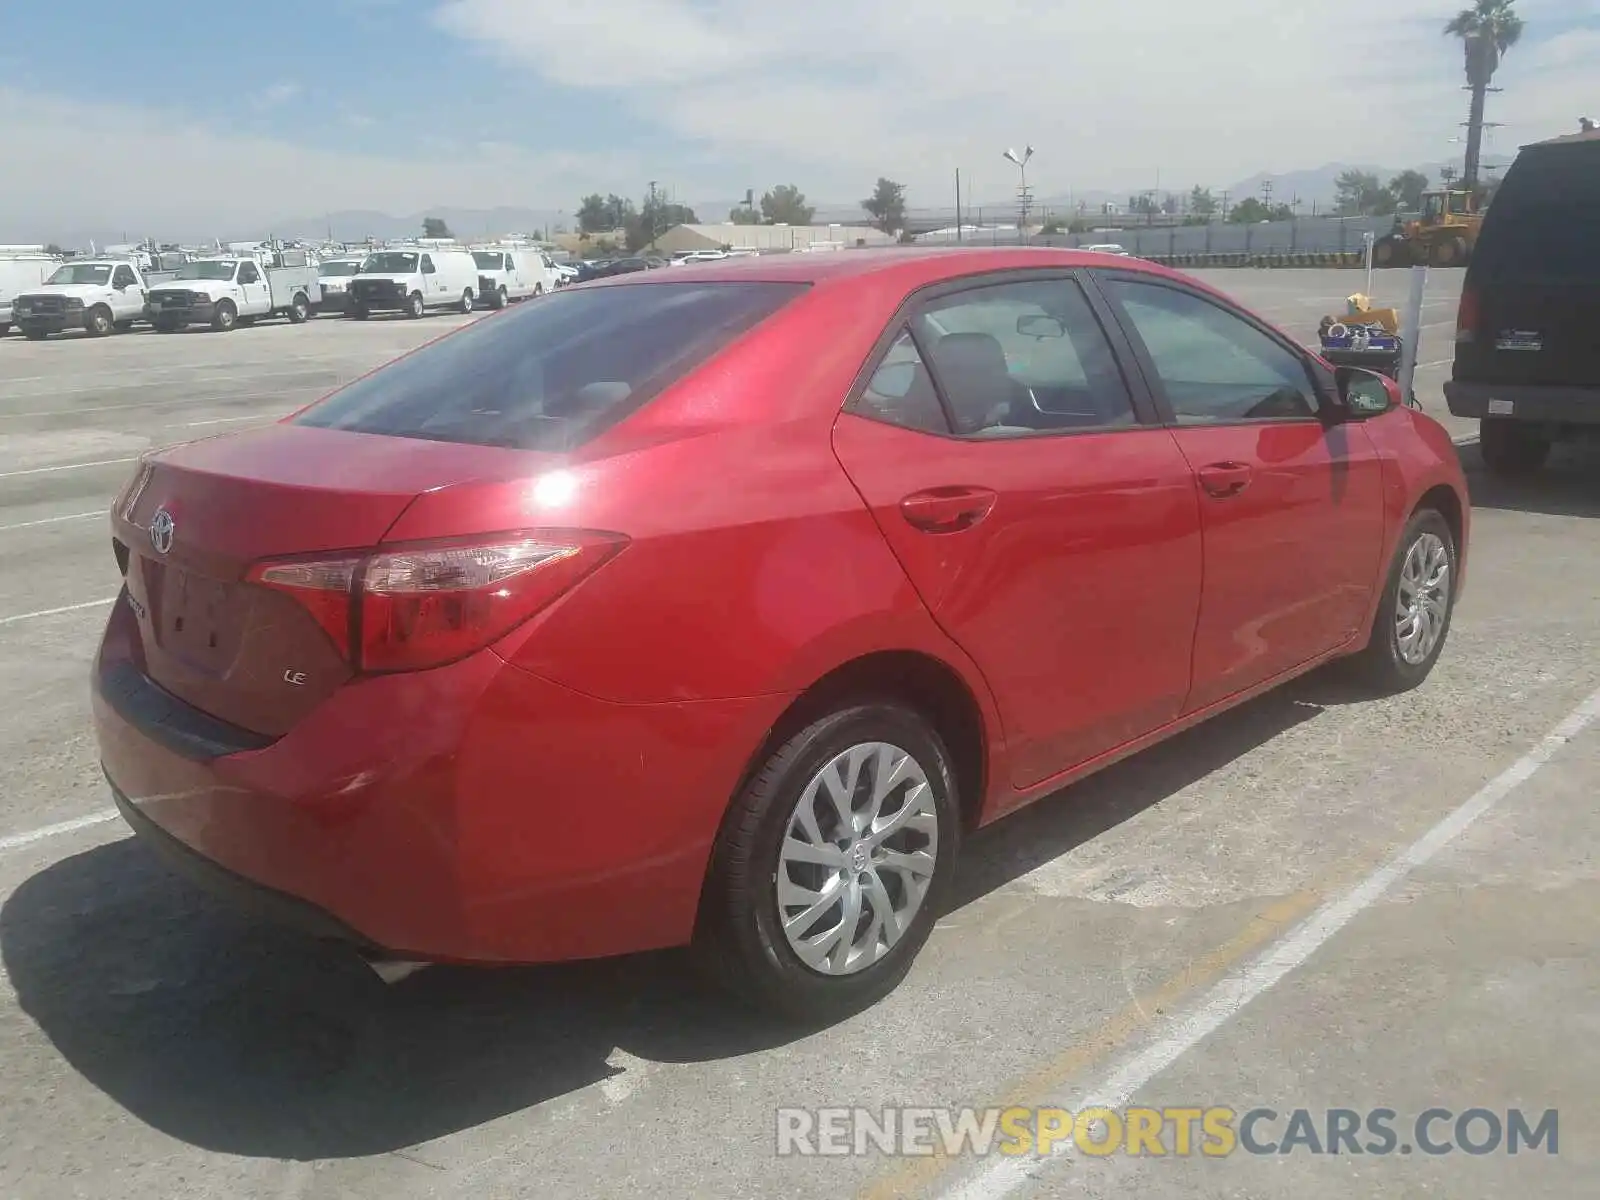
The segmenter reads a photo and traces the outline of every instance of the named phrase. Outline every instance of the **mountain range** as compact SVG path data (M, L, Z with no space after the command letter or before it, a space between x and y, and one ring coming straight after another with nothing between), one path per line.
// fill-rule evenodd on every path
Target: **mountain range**
M443 207L401 216L376 210L347 210L312 216L289 217L266 228L222 232L226 238L267 237L356 241L369 237L382 240L421 235L425 216L442 218L453 233L464 238L519 233L539 233L573 221L573 211L530 207L500 207L485 209ZM1301 213L1332 208L1338 176L1351 169L1369 172L1385 182L1403 169L1331 162L1315 168L1279 173L1259 173L1225 188L1211 187L1219 198L1225 189L1233 203L1247 196L1262 196L1269 182L1274 202L1287 203L1299 199ZM1072 208L1084 203L1093 211L1108 203L1127 205L1129 193L1099 189L1080 192L1040 195L1035 198L1035 210ZM858 225L869 220L858 202L813 200L815 221ZM689 204L703 222L720 223L742 198L700 200ZM1011 196L980 197L977 201L963 196L963 212L969 215L982 208L1004 215L1014 211L1015 201ZM925 212L942 210L954 216L954 195L935 198L912 192L907 197L909 209ZM84 231L61 241L67 245L107 244L125 240L116 230ZM1441 162L1417 166L1435 184L1446 164ZM1487 156L1484 163L1504 168L1510 158ZM191 237L216 237L216 231L194 231ZM1187 193L1187 186L1171 190Z

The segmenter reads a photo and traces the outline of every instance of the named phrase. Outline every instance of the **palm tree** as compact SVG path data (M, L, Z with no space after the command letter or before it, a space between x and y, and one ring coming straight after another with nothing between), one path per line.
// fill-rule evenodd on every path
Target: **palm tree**
M1444 28L1445 35L1459 38L1464 45L1465 67L1471 98L1463 181L1468 188L1477 188L1481 152L1486 94L1503 55L1518 42L1524 30L1524 21L1515 13L1514 0L1476 0L1472 7L1461 10Z

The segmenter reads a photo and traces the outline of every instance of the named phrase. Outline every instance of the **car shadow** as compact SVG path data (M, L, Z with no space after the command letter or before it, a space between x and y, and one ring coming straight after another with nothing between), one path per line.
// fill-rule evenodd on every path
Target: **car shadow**
M1600 444L1563 444L1554 448L1549 461L1542 470L1523 479L1504 479L1488 475L1477 446L1473 445L1460 447L1463 467L1466 473L1473 508L1512 511L1551 516L1600 517Z
M660 1064L710 1061L777 1047L811 1032L750 1013L707 991L677 950L580 965L494 969L435 968L388 987L349 951L246 922L166 869L131 837L56 862L25 881L0 909L0 954L19 1004L76 1070L139 1119L189 1144L226 1153L304 1161L381 1154L445 1136L570 1093L618 1074L614 1050ZM1357 697L1335 678L1319 673L1107 770L972 837L964 854L955 906L969 903L1083 843L1323 710Z

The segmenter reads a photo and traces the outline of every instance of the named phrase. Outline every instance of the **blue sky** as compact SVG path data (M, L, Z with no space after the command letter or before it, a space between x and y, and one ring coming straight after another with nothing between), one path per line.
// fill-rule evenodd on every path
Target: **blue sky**
M911 204L945 204L956 168L978 200L1002 201L1016 181L998 151L1015 142L1037 147L1029 178L1038 195L1165 186L1226 185L1257 171L1285 171L1335 161L1394 166L1448 160L1465 111L1459 49L1438 32L1461 0L1343 0L1337 11L1273 0L1146 0L1141 5L1073 6L1054 0L812 0L790 7L739 0L300 0L202 5L195 0L6 3L0 55L0 243L128 224L166 236L219 232L338 209L374 209L401 216L437 206L569 211L588 190L639 195L652 178L693 204L794 181L815 201L844 204L867 194L880 173L908 184ZM1600 0L1521 0L1529 35L1504 63L1490 119L1504 122L1495 149L1569 130L1599 97L1592 83L1600 56Z

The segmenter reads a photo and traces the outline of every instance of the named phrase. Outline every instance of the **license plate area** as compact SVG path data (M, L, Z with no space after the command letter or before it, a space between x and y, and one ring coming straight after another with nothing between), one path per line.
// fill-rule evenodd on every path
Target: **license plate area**
M176 564L144 561L146 592L155 602L150 606L150 621L156 642L162 650L192 667L210 674L224 674L236 654L240 622L238 606L245 598L238 596L236 586L200 575Z

